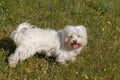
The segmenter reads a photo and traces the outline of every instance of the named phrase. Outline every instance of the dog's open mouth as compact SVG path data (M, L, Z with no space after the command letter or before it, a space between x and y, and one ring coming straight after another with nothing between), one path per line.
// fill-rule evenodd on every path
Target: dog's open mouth
M78 44L74 44L73 47L75 49L76 49L80 46Z
M79 44L77 42L76 44L72 44L72 46L74 49L78 49L79 48Z

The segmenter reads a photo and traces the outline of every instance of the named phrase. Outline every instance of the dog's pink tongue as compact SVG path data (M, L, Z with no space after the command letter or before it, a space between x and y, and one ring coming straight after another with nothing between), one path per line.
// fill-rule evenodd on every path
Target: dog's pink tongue
M78 45L76 44L72 46L74 47L72 48L77 49L78 47Z

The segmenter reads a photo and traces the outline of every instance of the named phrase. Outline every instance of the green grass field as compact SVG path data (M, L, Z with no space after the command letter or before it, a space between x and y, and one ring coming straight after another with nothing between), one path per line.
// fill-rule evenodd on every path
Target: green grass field
M120 80L120 5L120 1L118 0L0 0L0 80ZM87 28L88 32L88 43L86 47L82 50L81 54L77 56L77 60L74 62L69 62L65 65L58 65L53 59L36 55L31 57L25 61L21 63L18 64L16 68L10 68L8 67L7 58L10 54L14 52L15 48L15 46L14 42L10 39L10 35L12 31L16 28L16 26L25 21L29 21L32 24L37 26L41 28L49 28L57 30L62 28L67 25L83 25Z

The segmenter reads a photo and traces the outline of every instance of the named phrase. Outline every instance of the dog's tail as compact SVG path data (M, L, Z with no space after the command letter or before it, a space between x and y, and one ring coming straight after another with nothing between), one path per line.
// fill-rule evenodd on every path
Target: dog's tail
M26 22L21 24L20 24L15 31L20 32L21 30L28 29L33 27L34 26Z
M16 41L18 38L19 33L23 32L28 29L35 27L34 26L26 22L24 23L22 23L19 25L18 26L16 29L17 30L15 30L11 33L11 37L16 43Z

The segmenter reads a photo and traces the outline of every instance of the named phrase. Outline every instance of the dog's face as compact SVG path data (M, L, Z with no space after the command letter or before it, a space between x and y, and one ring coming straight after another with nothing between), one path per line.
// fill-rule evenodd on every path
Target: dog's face
M65 42L64 40L66 46L71 49L77 49L85 45L87 41L85 40L87 40L86 37L87 39L86 31L85 27L81 26L68 26L64 28L64 38Z

